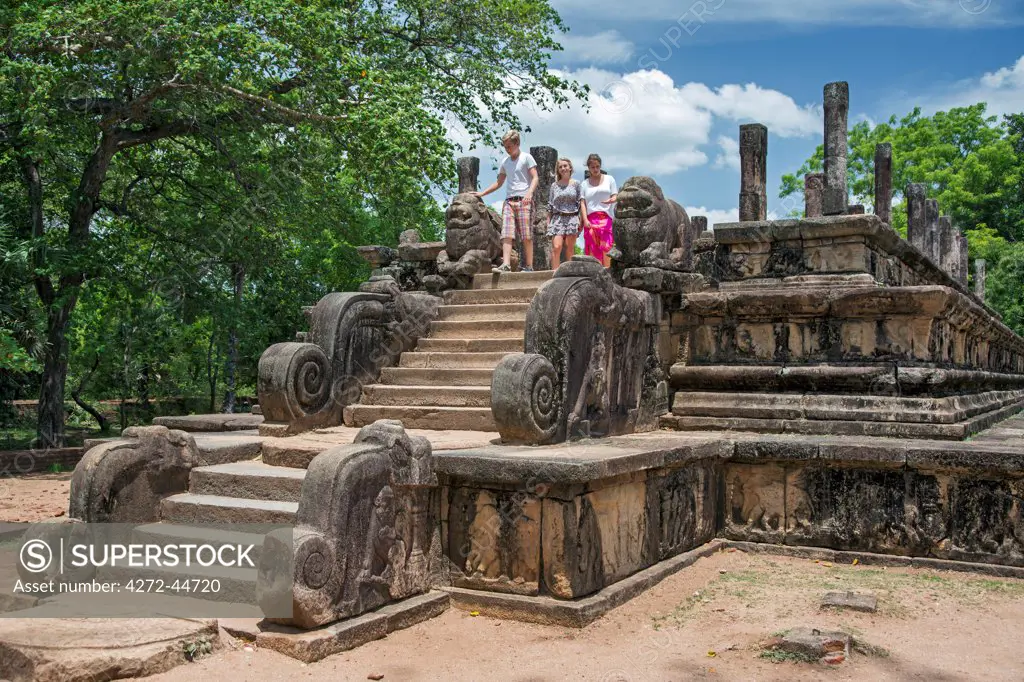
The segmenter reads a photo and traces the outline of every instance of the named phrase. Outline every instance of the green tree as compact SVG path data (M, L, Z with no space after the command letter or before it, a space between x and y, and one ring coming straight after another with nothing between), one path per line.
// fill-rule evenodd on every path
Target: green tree
M401 0L389 3L318 0L15 0L0 7L0 185L14 236L30 245L32 281L47 321L37 431L46 444L63 443L63 400L68 368L68 334L83 287L117 262L98 259L95 238L122 228L137 191L174 194L164 182L176 173L179 178L197 178L211 150L226 159L239 193L247 194L243 164L260 164L254 149L274 147L273 164L285 162L299 176L322 171L323 163L306 164L310 139L341 164L355 191L369 207L426 203L432 186L451 187L454 155L442 122L453 116L472 134L490 142L493 128L515 126L514 103L524 99L545 110L585 91L547 71L548 52L559 48L552 36L565 27L544 0ZM189 239L225 228L205 215L197 215ZM193 185L184 194L195 200L206 188ZM236 254L234 291L243 254ZM257 171L273 176L274 166ZM209 196L203 209L216 206Z

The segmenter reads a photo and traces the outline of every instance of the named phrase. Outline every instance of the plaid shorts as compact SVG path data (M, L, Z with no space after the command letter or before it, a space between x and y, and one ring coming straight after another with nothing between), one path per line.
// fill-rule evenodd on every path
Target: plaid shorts
M512 201L506 200L503 205L502 218L502 239L508 239L517 238L521 240L532 240L531 213L532 205L526 205L522 200Z

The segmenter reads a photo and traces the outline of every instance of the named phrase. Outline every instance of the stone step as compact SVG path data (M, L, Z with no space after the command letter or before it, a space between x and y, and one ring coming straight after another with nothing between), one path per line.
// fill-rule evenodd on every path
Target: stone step
M423 337L418 340L415 352L473 353L482 353L499 352L508 353L523 352L524 346L524 336L512 337L503 336L495 338L472 339L432 338Z
M474 407L489 408L491 403L490 396L490 386L419 386L384 385L364 385L361 403L366 405L407 406Z
M431 339L474 339L507 338L512 335L517 335L520 340L525 337L525 319L515 320L487 319L487 320L445 321L431 321L430 326L430 331L428 335Z
M164 498L161 502L161 520L174 523L239 523L294 524L298 506L296 502L250 499L213 495L183 493Z
M172 545L189 544L207 544L218 548L224 545L254 546L248 555L257 567L265 536L265 534L254 532L243 532L209 526L196 526L167 523L154 523L137 526L132 530L133 541L142 544Z
M497 431L490 408L468 407L393 406L368 405L356 404L345 407L345 425L361 428L380 419L391 419L400 420L407 429L489 431Z
M472 289L504 289L527 288L536 288L552 277L552 271L537 271L532 273L518 272L488 273L474 275Z
M251 499L270 500L284 502L298 502L305 471L288 467L271 466L260 462L239 462L196 468L191 471L189 491L194 494Z
M509 353L505 352L427 352L412 351L401 354L400 366L412 368L461 369L492 369Z
M525 320L529 307L529 303L500 303L498 304L443 305L438 308L438 320Z
M459 386L485 386L490 387L493 370L489 369L443 369L395 367L381 369L380 384L422 387L444 386L448 387Z
M444 292L443 298L445 305L499 304L504 303L530 303L536 292L536 286L511 289L483 289L449 290Z

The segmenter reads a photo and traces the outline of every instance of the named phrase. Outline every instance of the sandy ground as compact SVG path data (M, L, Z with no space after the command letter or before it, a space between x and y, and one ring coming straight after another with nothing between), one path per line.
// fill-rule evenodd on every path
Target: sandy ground
M818 563L807 560L726 551L698 562L582 630L497 620L452 609L437 618L351 651L308 665L227 637L227 650L149 679L162 682L193 682L197 680L366 680L370 674L384 674L384 680L599 680L603 681L716 679L727 680L1021 680L1024 674L1024 580L990 579L970 574ZM773 634L800 625L845 630L866 646L840 666L762 659L757 643ZM874 591L880 604L876 614L819 612L818 603L824 592L832 589Z
M0 522L36 522L54 518L67 514L71 472L64 473L42 473L0 478Z

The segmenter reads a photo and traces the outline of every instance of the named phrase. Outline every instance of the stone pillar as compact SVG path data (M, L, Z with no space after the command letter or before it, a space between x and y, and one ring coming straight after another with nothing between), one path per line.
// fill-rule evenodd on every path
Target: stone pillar
M959 244L955 237L955 231L949 216L940 216L937 221L936 238L937 242L936 255L938 259L937 263L952 279L958 279L959 257L958 250Z
M929 199L925 201L926 221L926 254L936 266L941 267L940 262L939 251L941 247L941 240L939 236L939 220L940 214L938 201L934 199Z
M699 238L702 233L708 231L708 220L706 216L693 216L691 219L692 230L694 235Z
M823 195L823 215L843 215L847 213L848 202L847 183L847 162L849 91L848 82L832 82L824 86L824 153L825 185Z
M874 160L874 213L878 216L887 224L891 224L892 184L892 147L889 142L876 145Z
M926 189L923 184L912 183L907 185L905 193L908 216L907 240L924 255L928 255L926 240L927 225L926 206Z
M534 258L533 266L535 270L549 270L551 263L551 238L546 235L548 216L546 208L551 186L556 181L556 170L558 155L557 149L546 146L530 147L530 152L537 164L538 180L538 187L534 196L533 209L532 213ZM525 260L520 252L521 259L520 263L525 264ZM521 249L521 243L516 246Z
M458 193L464 193L476 191L478 188L478 181L480 166L480 159L477 157L461 157L457 159L458 185Z
M986 263L985 259L975 259L974 287L974 291L977 297L982 300L985 301L986 285Z
M969 262L968 241L966 236L954 227L956 241L958 245L957 254L958 252L958 281L967 288L968 284Z
M530 147L530 152L537 164L538 177L539 183L535 198L535 205L547 204L550 188L556 177L556 169L558 154L556 149L546 146Z
M804 199L805 197L805 218L817 218L822 216L822 197L825 177L823 173L813 173L805 175Z
M740 148L741 186L739 202L739 218L740 222L753 221L764 221L767 217L766 181L767 129L763 124L746 124L740 126Z

